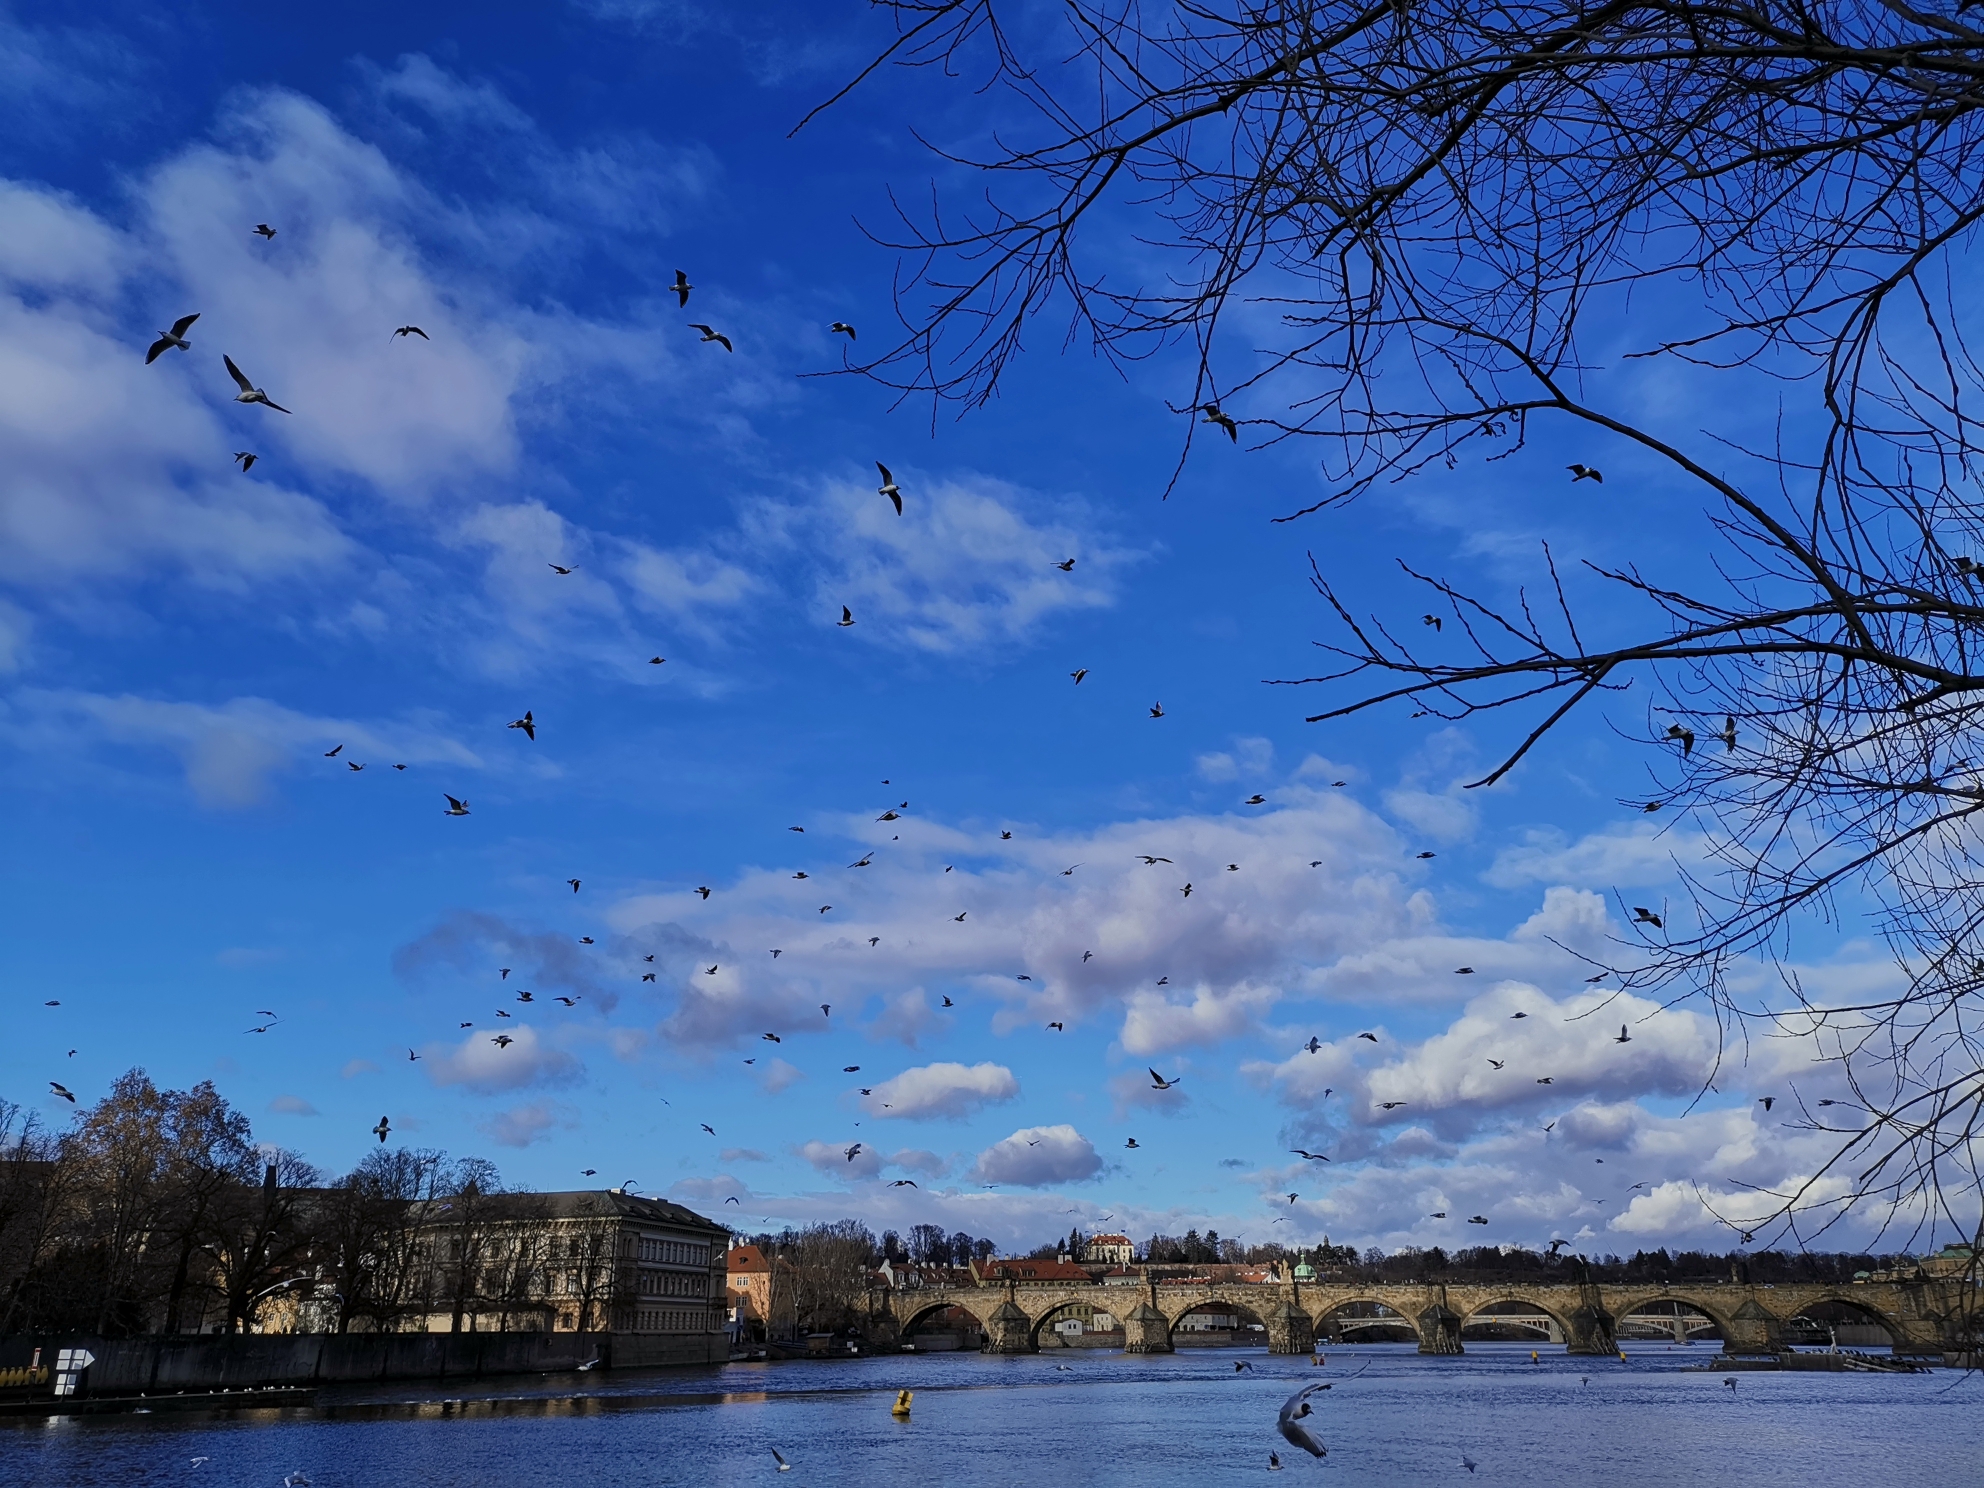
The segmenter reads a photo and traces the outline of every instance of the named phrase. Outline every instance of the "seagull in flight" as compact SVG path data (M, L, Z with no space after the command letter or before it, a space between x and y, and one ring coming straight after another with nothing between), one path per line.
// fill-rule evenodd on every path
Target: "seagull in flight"
M1327 1155L1312 1153L1302 1149L1290 1149L1292 1153L1307 1160L1327 1162L1331 1160Z
M1182 1077L1167 1079L1153 1069L1148 1070L1152 1080L1153 1088L1161 1091L1174 1088L1181 1083Z
M888 497L892 502L898 516L903 515L903 502L899 488L887 466L879 461L875 461L882 480L882 485L877 488L878 493Z
M277 230L267 223L259 223L251 230L254 235L262 236L265 240L272 240L277 234Z
M1237 443L1238 431L1236 420L1223 412L1217 403L1209 403L1201 406L1201 411L1205 416L1203 422L1221 427L1229 436L1229 440Z
M848 323L837 320L830 325L830 334L845 334L852 341L858 339L855 327Z
M507 1034L501 1034L489 1040L500 1048L506 1048L515 1040Z
M260 457L254 453L249 451L238 451L231 456L233 462L238 463L243 473L248 472Z
M50 1081L49 1085L53 1094L68 1101L72 1104L76 1104L76 1097L69 1089L57 1082Z
M1174 861L1167 857L1147 855L1138 855L1147 866L1153 866L1159 863L1169 864Z
M1599 470L1579 463L1573 463L1566 467L1573 475L1573 484L1587 479L1603 485L1603 476Z
M841 618L835 623L839 627L844 628L853 626L856 622L852 616L849 606L843 605Z
M534 741L535 737L534 717L532 711L528 710L522 717L507 724L506 728L525 732L528 739Z
M1161 701L1153 704L1148 712L1148 716L1153 719L1161 718L1165 716Z
M548 563L548 566L561 576L568 576L575 572L575 568L561 565L554 563Z
M386 1141L391 1131L389 1117L382 1115L376 1126L370 1129L382 1145Z
M145 362L148 366L167 350L172 349L189 350L190 343L185 336L186 331L200 318L200 313L196 312L178 318L169 330L160 331L157 338L148 349Z
M1309 1397L1332 1387L1328 1384L1309 1385L1289 1398L1280 1409L1277 1422L1277 1429L1286 1441L1320 1459L1327 1455L1326 1448L1304 1423L1312 1413Z
M1070 674L1075 685L1079 685L1085 678L1088 675L1089 669L1085 667L1076 670Z
M1622 1044L1632 1041L1626 1024L1622 1024L1620 1033L1616 1038L1611 1041Z
M423 329L416 325L403 325L395 330L391 339L402 338L411 335L418 335L424 340L431 339Z
M240 390L235 399L238 403L263 405L288 415L291 411L272 401L263 390L253 385L251 381L225 353L223 359L230 375Z
M1318 1037L1312 1036L1310 1040L1302 1047L1312 1054L1319 1052L1321 1047L1321 1043Z
M706 324L691 323L691 328L702 331L701 342L706 343L714 342L720 344L728 352L733 352L734 348L729 338Z
M851 1163L863 1150L863 1144L857 1142L849 1146L845 1151L846 1160Z
M456 798L449 794L444 792L444 797L449 801L449 806L443 813L452 816L465 816L470 814L469 805L465 800Z
M689 282L685 273L677 268L672 288L678 299L678 308L686 308L691 292L695 287Z

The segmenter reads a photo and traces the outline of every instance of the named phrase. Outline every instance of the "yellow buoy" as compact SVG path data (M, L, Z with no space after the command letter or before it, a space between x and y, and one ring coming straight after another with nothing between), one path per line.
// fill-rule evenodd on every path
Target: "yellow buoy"
M891 1411L893 1417L906 1420L910 1417L913 1394L908 1388L899 1391Z
M1533 1363L1540 1363L1538 1352L1533 1350L1531 1355Z

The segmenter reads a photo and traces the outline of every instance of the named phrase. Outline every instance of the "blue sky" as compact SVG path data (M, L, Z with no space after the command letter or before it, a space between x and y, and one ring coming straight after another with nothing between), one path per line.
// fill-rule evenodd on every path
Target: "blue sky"
M1461 790L1509 735L1384 712L1319 727L1324 692L1261 685L1321 670L1309 554L1368 612L1413 624L1424 604L1392 566L1399 555L1501 594L1539 578L1538 555L1696 570L1707 531L1697 500L1631 451L1544 435L1517 460L1437 472L1339 513L1271 524L1321 494L1315 449L1199 442L1169 499L1187 367L1164 356L1113 369L1042 322L999 399L962 421L842 377L834 319L883 341L897 259L863 234L901 196L974 189L910 137L973 138L988 105L922 74L886 75L791 139L787 131L884 40L868 6L339 6L331 16L190 6L0 9L0 809L7 821L0 1092L64 1119L51 1078L90 1098L133 1063L172 1085L212 1077L270 1139L337 1170L360 1158L382 1111L409 1141L495 1156L511 1180L546 1189L625 1179L757 1226L849 1214L1031 1243L1072 1225L1398 1245L1573 1238L1594 1250L1727 1242L1742 1190L1809 1172L1818 1152L1751 1102L1804 1070L1807 1052L1763 1046L1684 1120L1715 1048L1705 1020L1627 999L1592 1019L1583 973L1697 848L1686 822L1659 829L1620 804L1659 778L1634 695L1580 721L1495 792ZM1607 388L1676 428L1772 411L1620 368ZM1848 941L1803 971L1822 990L1885 976L1873 950ZM293 415L233 403L224 351ZM142 363L157 328L197 310L191 349ZM1568 488L1570 458L1604 465L1607 486ZM879 458L903 486L902 518L874 490ZM685 312L666 288L679 266L697 286ZM1608 1040L1617 1019L1646 1020L1629 1050Z

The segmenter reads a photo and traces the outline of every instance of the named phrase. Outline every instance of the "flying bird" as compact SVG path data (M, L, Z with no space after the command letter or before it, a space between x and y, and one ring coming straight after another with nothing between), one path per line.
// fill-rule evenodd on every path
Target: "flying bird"
M410 1062L417 1061L422 1057L409 1047L408 1054L408 1058Z
M515 1040L507 1034L501 1034L489 1040L500 1048L506 1048Z
M782 1043L781 1037L774 1033L766 1033L760 1036L762 1041L768 1041L776 1043Z
M844 628L852 626L856 623L851 613L851 609L843 604L841 618L835 623L839 627Z
M1253 806L1266 804L1265 796L1257 793L1246 800L1242 804Z
M716 963L705 968L705 975L713 976L717 974L719 967Z
M554 563L548 563L548 566L561 576L568 576L576 571L574 567L565 566Z
M148 366L168 349L190 350L190 343L184 336L189 327L201 317L199 312L179 317L170 329L160 331L157 338L148 349L145 360Z
M1189 898L1193 890L1193 885L1189 882L1180 889L1182 897Z
M262 389L255 386L229 357L224 354L223 360L230 375L240 390L234 401L246 404L260 404L287 414L291 411L273 402Z
M1768 1113L1774 1105L1775 1096L1765 1096L1758 1099Z
M863 1149L863 1144L857 1142L849 1146L845 1151L846 1160L851 1163L855 1158Z
M1468 975L1475 974L1475 969L1470 966L1464 966L1456 969L1455 974Z
M1064 1031L1064 1023L1059 1021L1048 1022L1046 1028L1057 1031Z
M688 302L690 294L694 287L688 280L686 274L677 268L672 288L678 299L678 308L685 308Z
M370 1129L382 1145L387 1139L391 1130L388 1116L382 1116L376 1126Z
M830 334L846 334L852 342L857 339L856 329L849 323L837 320L830 325Z
M1633 911L1635 923L1644 923L1649 924L1657 930L1663 928L1663 921L1661 917L1645 907L1634 906Z
M267 223L259 223L251 230L254 235L262 236L265 240L272 240L277 234L277 230Z
M1621 1044L1632 1041L1631 1040L1627 1025L1622 1024L1620 1034L1612 1041Z
M1677 724L1671 724L1666 731L1665 737L1677 741L1682 745L1684 757L1691 755L1696 737L1694 731Z
M580 890L581 880L577 878L572 878L564 881L570 885L576 895Z
M1147 855L1138 855L1147 866L1153 866L1159 863L1169 864L1174 861L1167 857Z
M1360 1032L1356 1037L1360 1039L1366 1040L1376 1043L1378 1040L1376 1033L1366 1032Z
M694 890L703 900L707 901L711 894L711 889L705 886L699 886Z
M532 711L527 710L522 717L507 724L505 728L523 731L530 740L534 741L535 737L534 717Z
M1302 1047L1312 1054L1319 1052L1321 1045L1319 1038L1314 1036Z
M691 323L691 328L699 330L702 334L701 343L716 343L722 345L727 352L733 352L734 348L729 338L707 325L696 323Z
M1318 1160L1327 1162L1331 1160L1327 1155L1311 1153L1303 1149L1291 1149L1290 1151L1306 1160L1314 1161Z
M1600 484L1604 483L1602 473L1596 469L1577 462L1565 467L1573 473L1573 483L1588 479Z
M1053 565L1061 572L1071 572L1076 565L1076 559L1071 557Z
M1737 733L1735 722L1732 716L1726 716L1723 730L1716 735L1725 745L1725 752L1732 752L1735 746Z
M1148 716L1153 719L1161 718L1165 716L1161 701L1153 704L1148 712Z
M568 1007L574 1006L578 1000L582 1000L580 996L565 996L561 995L554 998L554 1000Z
M770 1448L779 1472L786 1472L791 1470L791 1465L782 1456L776 1448Z
M1487 1061L1495 1070L1499 1071L1504 1067L1505 1061L1488 1058Z
M1325 1446L1304 1423L1312 1413L1309 1397L1331 1387L1327 1384L1309 1385L1289 1398L1280 1409L1277 1422L1277 1429L1286 1441L1320 1459L1328 1455Z
M882 484L876 491L892 500L897 516L903 515L903 503L899 488L887 466L876 460L877 467L882 479Z
M465 816L470 814L469 805L465 800L456 798L444 792L444 796L450 803L444 814L452 816Z
M1126 1138L1126 1149L1139 1149L1140 1145L1134 1137Z
M260 457L254 453L247 451L239 451L232 454L232 460L239 464L243 473L248 472Z
M395 330L391 339L395 339L417 334L423 339L431 339L423 329L416 325L403 325Z
M1419 859L1424 860L1436 857L1436 853L1429 851L1422 851L1415 856Z
M947 1008L951 1008L956 1006L948 995L944 995L942 1003L942 1007Z
M1237 443L1238 430L1236 421L1222 411L1217 403L1208 403L1200 408L1205 416L1203 422L1219 426L1227 432L1230 440Z
M713 1127L705 1123L699 1123L700 1129L714 1137L716 1134Z
M57 1082L49 1081L50 1087L53 1094L68 1101L72 1104L76 1104L76 1097L69 1089Z
M1079 685L1088 674L1089 669L1084 667L1076 670L1070 674L1075 685Z
M1520 1020L1528 1017L1527 1011L1519 1011L1510 1015L1512 1020Z
M1432 614L1424 614L1422 618L1422 623L1431 627L1438 631L1443 629L1442 617Z
M1380 1108L1389 1111L1404 1106L1408 1102L1400 1101L1380 1102Z
M1166 1079L1153 1069L1148 1069L1153 1083L1153 1088L1161 1091L1173 1088L1181 1082L1182 1077L1170 1079Z
M1474 1224L1485 1225L1489 1223L1488 1219L1483 1216L1476 1215L1469 1218L1467 1223Z
M913 1180L893 1180L889 1186L893 1188L906 1186L915 1187L919 1185Z
M1542 1085L1550 1085L1554 1083L1554 1077L1541 1077L1536 1079L1535 1083Z

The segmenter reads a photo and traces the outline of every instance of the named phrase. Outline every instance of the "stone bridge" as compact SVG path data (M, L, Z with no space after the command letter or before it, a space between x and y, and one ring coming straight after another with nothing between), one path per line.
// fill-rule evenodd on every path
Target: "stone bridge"
M1104 1312L1121 1321L1127 1353L1170 1352L1174 1331L1189 1312L1216 1311L1262 1324L1273 1353L1302 1354L1324 1341L1377 1326L1416 1332L1421 1354L1460 1354L1463 1326L1496 1321L1493 1311L1521 1311L1553 1321L1570 1354L1616 1354L1615 1322L1641 1312L1674 1313L1674 1304L1700 1312L1721 1332L1726 1353L1778 1353L1785 1325L1814 1306L1840 1302L1862 1319L1886 1327L1897 1353L1940 1355L1968 1350L1965 1299L1951 1283L1931 1281L1847 1285L1635 1284L1374 1284L1325 1282L1165 1284L1161 1279L1142 1286L989 1284L978 1287L906 1289L872 1294L871 1316L877 1333L903 1338L944 1310L957 1307L975 1319L985 1336L986 1353L1037 1352L1041 1332L1062 1317Z

